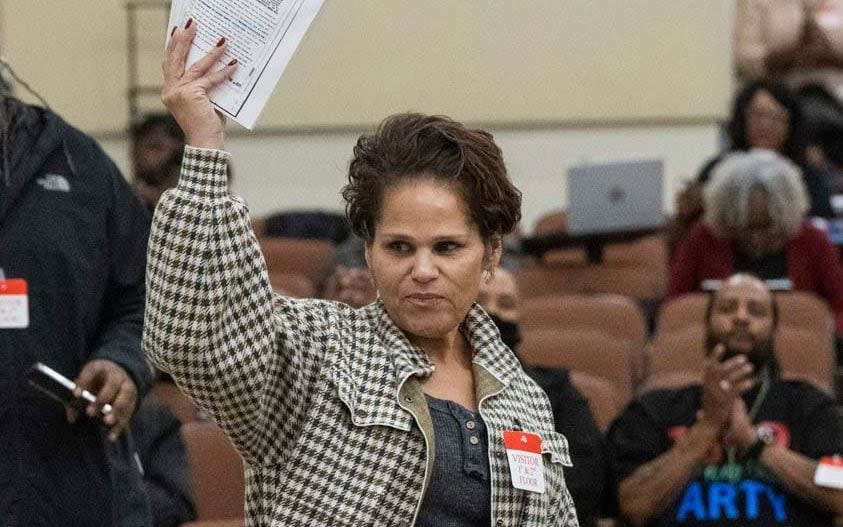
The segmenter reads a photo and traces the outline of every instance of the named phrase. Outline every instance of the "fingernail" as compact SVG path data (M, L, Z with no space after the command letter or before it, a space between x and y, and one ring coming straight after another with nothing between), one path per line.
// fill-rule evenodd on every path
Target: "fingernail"
M191 26L193 21L192 17L190 18L189 18L185 25L185 29L187 29Z
M177 26L173 26L173 27L171 31L170 36L173 36L177 28Z
M218 41L216 45L216 47L220 47L224 44L226 40L225 37L221 37Z
M228 66L232 66L236 64L237 64L238 60L236 59L232 59L228 64Z

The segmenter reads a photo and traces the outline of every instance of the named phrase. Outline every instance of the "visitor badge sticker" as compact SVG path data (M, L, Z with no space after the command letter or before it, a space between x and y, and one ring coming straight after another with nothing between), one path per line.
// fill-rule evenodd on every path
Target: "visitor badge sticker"
M22 279L0 279L0 329L21 328L27 328L29 324L29 314L27 282Z
M538 434L520 431L503 431L503 437L508 459L513 487L523 490L540 493L545 493L545 483L541 444L541 438Z
M814 483L819 486L837 489L843 489L843 457L836 455L834 456L822 457L819 461L814 476Z

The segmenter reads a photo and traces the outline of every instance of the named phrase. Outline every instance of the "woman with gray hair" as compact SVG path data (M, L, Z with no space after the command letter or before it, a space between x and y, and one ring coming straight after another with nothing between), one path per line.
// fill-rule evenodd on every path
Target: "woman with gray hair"
M809 204L799 168L786 158L772 151L751 150L728 155L718 166L704 192L705 214L702 220L692 227L680 244L670 265L667 299L698 290L705 280L725 279L735 273L749 273L765 280L788 279L793 289L813 292L826 300L835 314L838 334L843 334L843 270L837 250L829 241L826 234L805 220Z

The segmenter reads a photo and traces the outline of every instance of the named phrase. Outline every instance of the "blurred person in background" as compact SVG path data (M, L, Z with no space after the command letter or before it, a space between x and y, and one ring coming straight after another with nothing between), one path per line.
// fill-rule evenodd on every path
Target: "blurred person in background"
M595 527L602 512L607 512L605 505L609 490L608 460L603 436L594 419L587 400L571 381L570 372L565 369L524 366L525 372L539 384L549 397L554 417L556 430L564 435L568 441L573 466L565 468L566 481L576 507L578 521L581 527ZM481 285L478 302L489 315L499 329L502 340L516 353L521 337L519 322L520 316L520 299L514 275L499 265L490 279Z
M725 526L833 526L833 519L843 514L843 491L826 479L815 479L820 459L843 453L843 424L835 401L812 385L799 381L784 381L779 377L774 338L779 316L775 299L765 284L755 277L739 274L728 278L710 299L705 316L706 354L702 383L676 389L654 389L635 398L611 426L608 437L618 489L620 518L634 525L667 526L700 525Z
M722 280L737 272L749 273L763 280L788 280L792 289L811 292L824 299L834 313L838 335L843 333L843 273L837 249L830 243L827 233L813 226L805 217L808 207L807 197L798 166L782 156L770 151L757 150L730 154L719 163L705 191L705 216L694 225L680 243L670 264L667 299L689 292L700 291L705 280Z
M809 83L819 84L839 99L843 99L843 0L738 0L734 36L734 55L738 76L744 83L763 78L771 78L786 84L796 90Z
M184 134L170 114L154 113L146 116L131 128L130 133L131 146L130 150L133 180L133 187L144 203L152 210L163 192L174 186L177 182L185 141Z
M153 395L149 395L141 401L131 421L131 425L140 463L143 468L143 482L149 501L153 527L174 527L193 520L196 516L190 484L190 473L186 449L181 433L181 423L168 407L158 402Z
M761 80L751 83L742 89L735 98L728 127L729 146L727 151L706 162L695 180L677 195L675 217L667 232L671 255L675 254L675 249L692 224L698 220L704 212L703 191L714 170L724 157L733 152L757 149L771 150L784 156L801 168L800 175L807 191L808 215L826 218L834 216L831 204L831 182L833 175L824 168L812 165L806 157L805 123L799 101L789 89L776 83Z

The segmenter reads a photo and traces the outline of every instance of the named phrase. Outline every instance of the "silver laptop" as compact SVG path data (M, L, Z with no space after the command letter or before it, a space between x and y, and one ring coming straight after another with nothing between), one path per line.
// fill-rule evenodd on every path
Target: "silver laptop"
M642 230L661 227L664 222L662 194L663 190L663 160L641 160L571 166L568 171L567 187L568 191L567 226L569 235L583 235Z

